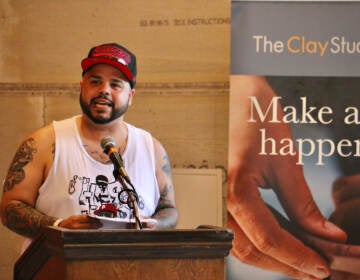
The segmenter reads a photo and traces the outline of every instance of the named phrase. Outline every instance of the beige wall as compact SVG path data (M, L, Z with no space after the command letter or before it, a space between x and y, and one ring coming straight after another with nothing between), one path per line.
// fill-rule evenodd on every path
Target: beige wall
M80 61L87 53L89 48L95 44L114 41L125 45L137 54L139 76L135 102L127 116L127 121L148 130L161 141L166 148L174 166L187 168L204 166L226 168L227 157L228 87L230 24L230 1L191 0L153 1L68 0L58 1L36 0L0 0L0 101L1 107L0 130L1 138L0 179L3 180L10 161L18 145L28 133L56 119L61 119L80 112L78 104L78 82L80 78ZM11 279L13 265L22 239L0 225L0 279Z
M72 0L57 1L35 0L0 0L1 24L1 35L0 48L1 52L0 73L0 80L7 82L78 82L80 67L79 62L94 44L114 41L122 43L136 52L139 62L139 82L225 81L228 73L230 0L211 0L177 0L167 1L155 0L145 2L141 0L124 1L112 0Z

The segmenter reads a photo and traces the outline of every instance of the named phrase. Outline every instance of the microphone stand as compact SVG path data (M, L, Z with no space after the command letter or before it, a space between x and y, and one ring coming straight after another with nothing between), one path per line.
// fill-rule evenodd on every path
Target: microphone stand
M131 190L126 183L121 175L121 173L118 168L115 167L113 173L114 176L121 185L126 192L128 196L128 200L127 204L131 210L132 208L135 219L135 228L138 229L142 229L142 225L139 216L139 212L137 202L137 195L135 190L131 183L130 184L132 188ZM134 194L135 192L136 196L135 198Z

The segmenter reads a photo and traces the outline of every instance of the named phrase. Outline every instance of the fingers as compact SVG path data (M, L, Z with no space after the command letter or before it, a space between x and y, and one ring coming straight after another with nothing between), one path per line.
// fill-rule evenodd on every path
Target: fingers
M331 276L331 280L359 280L360 276L359 275L338 271L332 271Z
M70 229L97 229L101 227L102 225L101 221L95 218L91 217L87 215L75 215L69 217L61 222L59 226Z
M333 185L333 198L336 205L338 205L348 200L350 200L357 197L360 197L360 174L356 174L356 175L342 177L336 180Z
M289 276L295 279L320 279L300 271L285 264L269 256L262 253L254 246L241 229L229 212L228 214L228 222L227 226L233 230L235 234L234 235L233 247L231 253L241 261L250 265L259 267L263 269L275 271Z
M334 182L333 187L333 193L332 193L335 204L335 211L331 215L329 219L334 223L342 228L348 235L347 243L360 245L360 229L359 218L358 214L360 210L360 174L354 174L356 175L345 176L341 177Z
M337 206L335 210L331 215L329 219L333 222L339 226L346 232L348 237L347 240L347 244L360 245L360 225L359 221L360 205L360 196L359 196L341 203Z
M338 242L345 242L347 237L345 232L333 223L324 218L314 201L310 191L305 181L306 180L290 180L288 177L286 182L281 182L279 187L273 188L290 219L295 222L307 231L315 235Z
M144 229L156 229L156 228L158 224L158 223L150 221L144 221L142 224Z
M316 279L323 279L329 275L329 269L327 264L323 258L280 227L276 220L261 199L257 189L253 185L246 188L247 193L243 193L240 199L236 198L230 194L228 198L228 209L234 219L235 227L240 236L234 248L238 255L245 255L251 263L257 266L267 266L272 270L277 270L287 275L291 274L293 278L303 275L310 275ZM245 243L246 249L252 253L243 253L245 249L241 249ZM259 253L254 253L254 246ZM270 256L274 261L269 260ZM258 261L254 261L257 257Z

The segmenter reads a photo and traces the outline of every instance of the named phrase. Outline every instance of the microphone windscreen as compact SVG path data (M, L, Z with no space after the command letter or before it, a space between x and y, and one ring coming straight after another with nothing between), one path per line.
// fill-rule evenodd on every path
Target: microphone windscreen
M102 148L105 149L107 148L116 147L116 143L114 139L115 138L113 138L109 136L105 137L101 140L101 144L100 142Z

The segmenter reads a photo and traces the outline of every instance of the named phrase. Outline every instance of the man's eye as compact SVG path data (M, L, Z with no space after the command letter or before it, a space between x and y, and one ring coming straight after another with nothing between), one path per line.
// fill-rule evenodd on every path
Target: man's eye
M100 84L100 81L98 80L91 80L90 83L94 85L96 85Z
M122 88L122 84L120 83L114 83L110 85L114 88Z

